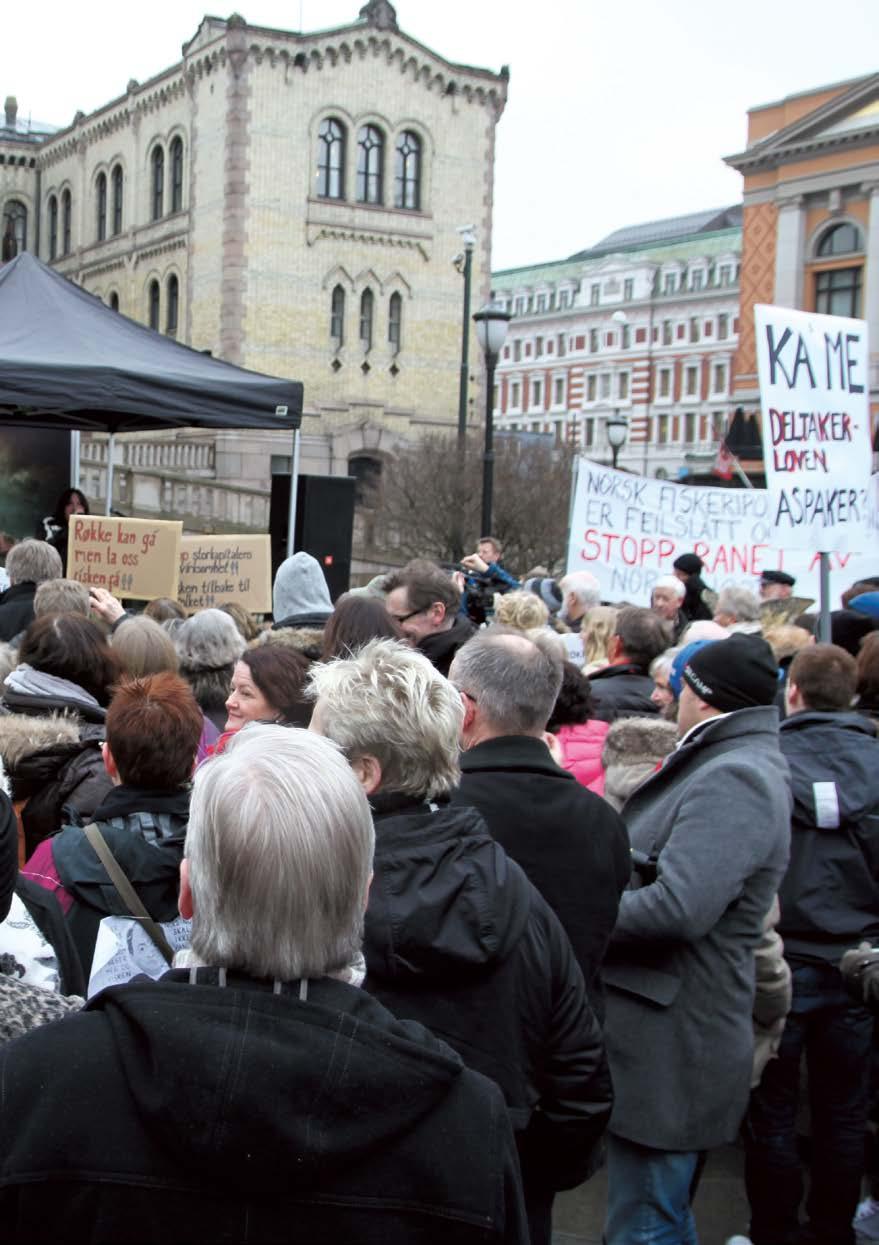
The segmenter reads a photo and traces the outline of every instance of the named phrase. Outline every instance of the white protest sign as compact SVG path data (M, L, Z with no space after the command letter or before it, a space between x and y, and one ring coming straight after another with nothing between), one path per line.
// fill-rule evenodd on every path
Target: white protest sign
M766 490L692 486L636 476L580 459L575 487L567 571L588 570L598 578L604 600L649 605L652 586L660 575L671 574L675 558L693 551L705 561L703 578L714 591L734 584L756 591L760 574L767 569L784 570L796 578L796 596L819 598L819 554L780 546L772 532L769 496ZM832 603L837 606L839 594L860 577L877 574L877 556L840 553L830 555ZM876 548L879 531L879 474L872 480L868 522L872 531L866 547Z
M213 536L183 536L181 543L178 598L189 612L215 606L232 599L254 614L270 612L272 606L271 550L269 535L235 535Z
M770 522L778 540L786 549L831 552L858 552L866 547L872 449L869 406L867 325L864 321L758 304L754 307L762 415L762 434L767 487L770 498Z

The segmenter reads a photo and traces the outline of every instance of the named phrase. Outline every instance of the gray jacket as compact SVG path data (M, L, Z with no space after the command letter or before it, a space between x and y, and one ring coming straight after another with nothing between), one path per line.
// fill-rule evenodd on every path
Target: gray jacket
M622 896L618 921L603 975L607 989L606 1043L617 1096L610 1131L639 1144L675 1152L707 1149L734 1139L747 1105L753 1054L754 951L788 861L791 803L788 767L779 749L777 709L757 706L713 720L667 759L662 769L635 791L623 810L635 857L655 857L654 881L649 864L634 874L633 887Z

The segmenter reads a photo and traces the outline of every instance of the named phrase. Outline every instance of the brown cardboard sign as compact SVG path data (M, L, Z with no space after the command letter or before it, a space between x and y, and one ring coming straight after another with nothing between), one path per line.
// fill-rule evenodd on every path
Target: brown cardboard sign
M180 557L180 574L178 598L189 613L235 601L253 614L269 613L272 609L270 537L266 535L200 535L182 537Z
M177 521L148 520L87 515L77 515L70 518L67 564L67 577L89 586L102 587L120 597L149 600L162 596L176 597L178 585L182 523Z

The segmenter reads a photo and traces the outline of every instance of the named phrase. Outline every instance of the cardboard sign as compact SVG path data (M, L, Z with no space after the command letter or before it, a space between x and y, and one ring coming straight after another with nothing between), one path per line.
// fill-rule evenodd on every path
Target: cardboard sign
M866 548L872 453L869 405L867 324L863 321L758 304L754 309L761 397L764 461L770 504L769 519L777 540L785 549L831 552L858 552Z
M648 605L653 584L660 575L672 574L674 560L685 552L695 552L706 563L702 578L715 591L734 584L757 592L759 576L766 569L784 570L796 578L795 594L799 597L819 598L819 554L783 545L772 527L772 507L767 490L691 486L631 475L581 459L578 463L567 564L567 571L588 570L598 578L604 600ZM875 555L831 554L831 590L833 602L856 579L875 573ZM879 474L871 481L867 519L872 534L865 548L875 547L879 526Z
M67 564L67 576L84 584L104 588L119 597L149 601L160 596L176 597L178 585L182 523L178 521L158 521L85 515L70 518Z
M181 543L179 589L178 598L188 611L192 612L234 601L252 613L261 614L272 610L270 537L266 535L224 535L220 536L184 536Z

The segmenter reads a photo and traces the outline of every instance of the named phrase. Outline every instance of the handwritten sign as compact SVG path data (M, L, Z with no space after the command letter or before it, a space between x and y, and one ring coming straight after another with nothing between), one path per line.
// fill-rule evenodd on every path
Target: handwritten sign
M869 408L867 324L863 321L758 304L754 307L762 413L762 431L767 485L770 498L770 521L780 543L788 549L831 552L854 552L866 547L872 452Z
M179 572L182 523L175 521L159 521L79 515L71 517L67 562L67 577L87 585L105 588L116 595L130 599L149 600L159 596L176 596Z
M222 536L184 536L181 543L180 560L179 600L190 612L235 601L254 614L266 613L272 609L270 536L266 535L226 535Z
M690 486L635 476L581 459L578 464L567 565L567 571L588 570L598 578L604 600L648 605L653 584L660 575L671 574L675 558L693 550L706 563L702 578L715 590L734 585L756 590L761 572L768 569L784 570L795 577L797 596L819 598L819 559L817 553L783 545L772 526L772 505L767 490ZM875 556L840 553L831 556L831 590L835 598L858 578L875 573ZM867 520L873 534L866 547L874 546L879 530L879 474L871 481Z

